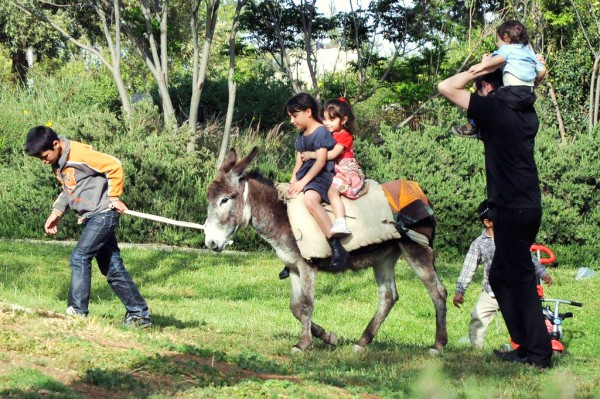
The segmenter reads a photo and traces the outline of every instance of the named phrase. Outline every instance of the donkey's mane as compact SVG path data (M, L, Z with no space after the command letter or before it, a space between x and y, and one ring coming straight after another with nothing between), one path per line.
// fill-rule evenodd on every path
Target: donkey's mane
M275 186L274 182L270 179L266 177L257 169L253 169L246 174L246 177L249 179L255 180L263 184L274 188Z

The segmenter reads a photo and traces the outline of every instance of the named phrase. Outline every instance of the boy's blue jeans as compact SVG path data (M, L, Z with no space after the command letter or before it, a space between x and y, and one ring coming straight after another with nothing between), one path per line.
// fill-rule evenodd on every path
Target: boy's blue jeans
M93 215L84 221L84 229L70 257L71 277L71 282L68 299L68 306L73 308L77 313L87 315L90 296L91 280L91 260L95 257L101 272L107 279L109 285L124 305L130 315L141 317L149 317L148 306L123 264L115 235L115 231L120 215L115 209Z

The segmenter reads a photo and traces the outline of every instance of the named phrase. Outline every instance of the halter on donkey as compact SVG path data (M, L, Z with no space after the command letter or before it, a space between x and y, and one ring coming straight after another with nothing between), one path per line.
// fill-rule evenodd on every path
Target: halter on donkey
M209 186L207 195L208 207L205 225L205 245L215 251L221 251L239 228L250 225L272 246L280 260L290 268L291 297L290 308L293 314L301 323L302 329L299 341L291 350L304 351L312 342L313 336L331 345L337 345L337 336L312 321L317 270L328 267L330 259L316 259L310 264L303 258L298 248L287 216L286 205L278 199L278 193L273 184L246 172L248 166L258 153L256 146L248 156L238 161L236 152L232 149L223 163L216 177ZM442 350L448 339L446 328L446 290L436 274L432 248L404 237L369 246L367 251L356 251L352 253L349 269L356 270L372 267L378 287L379 300L376 312L355 345L355 350L364 349L375 337L380 327L399 297L395 283L394 268L401 255L417 274L427 289L434 305L436 316L436 334L432 350L436 352ZM432 239L433 229L424 229L422 233Z

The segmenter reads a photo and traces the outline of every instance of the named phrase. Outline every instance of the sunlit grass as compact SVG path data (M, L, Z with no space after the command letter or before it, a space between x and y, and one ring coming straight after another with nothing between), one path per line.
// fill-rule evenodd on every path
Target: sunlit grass
M305 353L291 356L290 349L298 340L300 325L289 310L289 282L277 279L281 264L272 253L246 254L122 247L126 267L150 305L154 326L142 331L120 327L125 310L94 265L89 319L50 317L46 312L64 313L70 275L68 261L72 245L0 241L0 301L5 303L0 312L0 396L44 397L48 391L55 397L70 398L95 389L111 397L297 397L301 398L384 397L494 398L498 397L545 398L600 397L597 381L600 369L600 335L596 333L600 302L596 293L600 287L600 277L575 281L576 269L564 265L551 271L556 284L546 289L546 296L584 302L584 308L572 308L575 317L564 322L566 354L555 358L555 367L544 373L530 367L502 363L491 355L491 350L508 341L508 334L500 316L489 327L485 350L475 350L463 341L467 334L469 315L481 288L478 277L466 293L464 309L455 309L451 303L455 280L461 268L460 261L446 261L441 253L438 258L438 273L449 291L448 326L450 341L441 356L433 358L426 351L434 340L434 313L432 303L417 277L403 260L398 264L396 275L400 299L366 353L355 353L352 348L376 309L377 293L371 270L341 275L318 274L314 321L339 335L340 345L335 349L318 341ZM44 312L29 314L13 311L6 303ZM29 379L17 378L32 369Z

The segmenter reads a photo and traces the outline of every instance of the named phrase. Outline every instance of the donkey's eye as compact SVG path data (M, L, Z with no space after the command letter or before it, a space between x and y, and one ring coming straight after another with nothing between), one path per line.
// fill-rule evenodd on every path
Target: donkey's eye
M230 199L229 197L223 197L220 202L220 205L223 205L227 203Z

